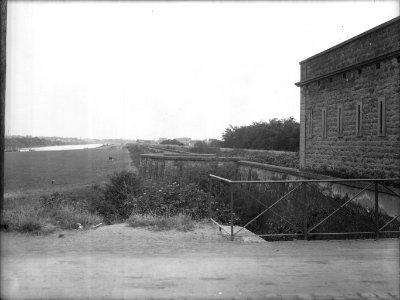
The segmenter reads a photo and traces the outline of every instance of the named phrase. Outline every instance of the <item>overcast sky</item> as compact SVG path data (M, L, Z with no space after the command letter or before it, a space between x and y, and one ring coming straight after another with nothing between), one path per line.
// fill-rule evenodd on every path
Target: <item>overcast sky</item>
M191 137L196 139L219 138L229 125L247 125L257 121L267 121L272 118L294 117L299 120L299 89L293 84L300 79L299 61L315 54L399 15L399 1L284 2L280 1L230 2L100 2L8 1L6 111L6 134L95 138L125 138L156 139L160 137Z

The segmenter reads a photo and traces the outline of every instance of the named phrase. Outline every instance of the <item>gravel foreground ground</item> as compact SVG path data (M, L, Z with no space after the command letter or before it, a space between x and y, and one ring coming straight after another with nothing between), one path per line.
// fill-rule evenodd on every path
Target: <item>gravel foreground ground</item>
M1 299L399 299L399 239L331 241L300 241L255 243L239 241L230 242L220 234L215 226L201 223L193 232L178 232L174 231L158 232L128 227L125 223L91 230L61 232L65 235L59 239L60 232L46 236L32 236L14 233L1 233Z

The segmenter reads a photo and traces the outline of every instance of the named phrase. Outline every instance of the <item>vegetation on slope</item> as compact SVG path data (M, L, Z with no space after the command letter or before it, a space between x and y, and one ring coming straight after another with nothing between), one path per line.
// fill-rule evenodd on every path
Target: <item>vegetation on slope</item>
M192 229L195 222L211 216L222 224L228 224L230 220L230 187L222 184L214 184L210 194L208 174L213 173L222 177L233 179L237 177L236 167L221 167L217 169L204 165L204 167L184 167L182 175L158 180L146 180L131 172L125 171L113 173L106 185L94 186L85 190L54 194L37 198L7 199L2 212L1 227L6 230L36 233L48 233L60 229L73 229L80 225L87 229L101 222L109 224L126 221L133 227L144 226L154 230L168 230L173 229L185 231ZM269 212L248 227L252 232L268 234L283 233L301 233L304 226L304 216L307 220L307 229L312 228L338 207L346 202L349 198L327 195L317 186L309 184L307 190L307 201L304 205L302 190L297 190L274 207L274 212ZM289 184L253 185L244 185L234 189L234 224L242 226L294 187ZM375 216L373 211L351 201L346 207L318 228L318 232L374 231L375 226ZM391 218L380 211L378 217L378 225L382 226ZM400 222L394 220L386 230L398 230ZM251 173L250 179L257 180L257 173ZM279 217L284 217L290 224Z

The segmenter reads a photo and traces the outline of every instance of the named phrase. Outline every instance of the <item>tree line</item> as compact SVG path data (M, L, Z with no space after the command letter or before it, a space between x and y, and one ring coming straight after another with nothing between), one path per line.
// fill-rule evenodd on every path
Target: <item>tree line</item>
M230 148L238 148L270 150L293 151L298 151L299 149L300 124L292 117L285 119L276 119L278 118L271 119L267 122L254 122L253 124L246 126L234 126L230 125L225 131L222 136L222 146Z
M41 147L44 146L52 146L65 145L74 143L79 144L83 143L83 141L79 139L71 139L71 138L63 140L54 139L38 137L24 136L6 136L4 139L5 147L6 151L15 151L21 148Z

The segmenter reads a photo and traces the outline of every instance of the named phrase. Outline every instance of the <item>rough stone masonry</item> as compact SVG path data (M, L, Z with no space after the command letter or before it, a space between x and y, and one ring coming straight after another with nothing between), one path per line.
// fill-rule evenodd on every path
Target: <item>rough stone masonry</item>
M400 177L400 17L391 20L301 62L301 81L295 84L301 88L300 106L301 110L300 121L301 125L300 142L300 165L301 169L332 171L342 174L369 177Z

